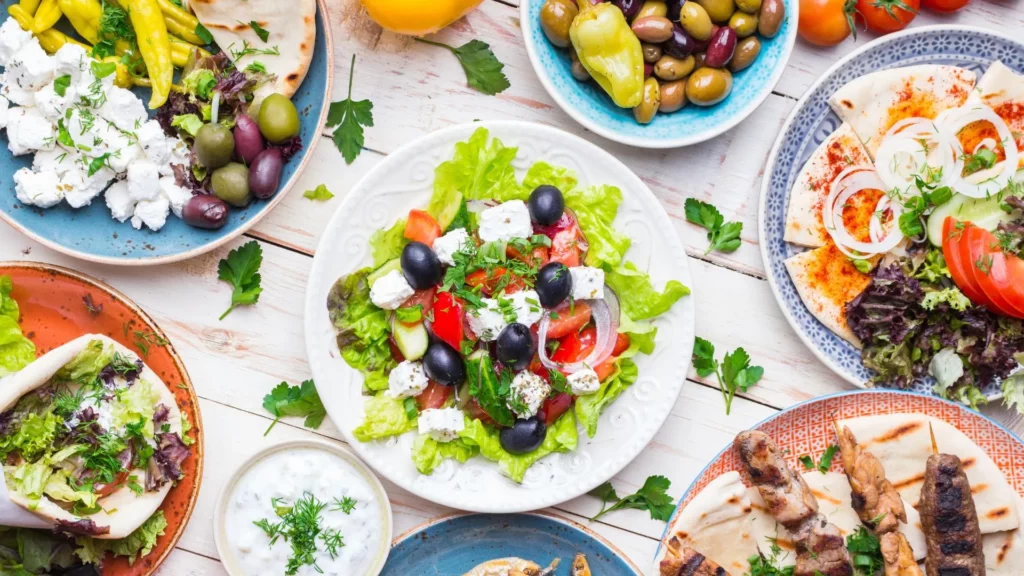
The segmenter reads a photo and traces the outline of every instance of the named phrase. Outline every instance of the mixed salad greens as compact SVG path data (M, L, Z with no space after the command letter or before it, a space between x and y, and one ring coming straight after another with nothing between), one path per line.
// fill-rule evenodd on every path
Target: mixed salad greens
M36 351L34 344L22 334L21 328L18 323L20 319L20 308L17 302L11 295L13 288L12 278L6 275L0 275L0 378L9 374L16 372L34 360Z
M573 171L537 161L519 182L512 164L517 152L479 128L468 141L456 144L453 158L436 167L433 194L425 211L417 210L370 238L373 265L339 279L328 297L328 311L338 331L337 344L345 361L364 375L365 419L353 432L363 442L419 431L411 455L420 473L429 474L445 459L464 461L478 454L498 463L501 472L518 483L532 464L549 453L575 450L578 422L590 436L596 435L599 415L639 377L634 356L653 352L657 328L647 321L664 313L690 290L677 281L669 281L659 293L647 274L623 259L631 240L613 225L623 193L612 185L580 187Z

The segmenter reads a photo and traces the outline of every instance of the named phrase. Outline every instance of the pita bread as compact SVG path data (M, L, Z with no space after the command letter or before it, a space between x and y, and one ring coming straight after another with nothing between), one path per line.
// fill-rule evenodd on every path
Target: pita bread
M835 92L829 100L829 104L843 121L849 123L873 159L884 135L897 121L912 117L920 117L932 119L945 110L961 106L967 99L975 84L975 73L955 66L929 65L919 65L879 71L862 76L850 82Z
M906 502L917 509L923 484L926 461L932 452L929 423L934 431L939 449L942 453L957 455L963 461L965 472L971 485L982 535L1016 529L1020 524L1016 493L989 455L959 430L943 420L920 414L888 414L863 417L840 421L839 426L848 426L865 450L872 452L884 466L888 478Z
M261 62L269 73L276 75L275 91L290 98L298 89L306 75L313 55L316 37L316 0L292 0L284 1L262 0L190 0L190 6L199 20L212 34L217 44L232 60L240 70L255 61ZM278 49L280 55L250 54L236 58L236 54L243 52L246 43L254 50ZM269 33L268 41L264 42L249 25L253 20Z
M1012 531L989 534L983 536L983 548L985 559L987 576L1018 576L1024 563L1024 530L1019 528ZM1018 516L1024 515L1024 500L1018 494L1017 499Z
M173 483L167 482L157 490L144 492L138 496L126 486L122 486L109 495L101 498L102 511L82 516L75 515L57 505L45 495L36 503L17 491L9 491L8 496L12 502L54 525L59 520L73 522L85 518L93 520L98 527L109 527L109 532L93 537L103 539L117 539L127 537L153 515L163 502ZM25 395L47 384L58 371L71 361L93 341L101 341L105 347L113 346L116 351L130 359L136 359L137 355L121 344L103 335L89 334L78 338L53 350L18 372L0 381L0 411L7 411ZM165 404L169 410L167 422L169 432L181 434L181 414L172 393L153 370L144 365L138 377L150 382L159 395L158 404Z
M1024 152L1024 76L1015 73L1009 68L999 61L994 61L979 81L976 88L968 99L968 103L979 102L989 106L1006 124L1014 135L1018 151ZM1002 161L991 168L972 175L972 180L981 181L974 177L999 174L1002 170ZM1018 159L1018 170L1024 169L1024 154ZM998 141L998 134L994 137Z
M822 208L829 194L832 182L847 167L857 165L870 165L871 161L865 149L849 124L844 122L815 150L800 172L790 194L785 227L784 241L816 249L832 241L822 220ZM877 199L867 209L873 214Z
M846 305L864 290L871 283L871 277L858 271L851 261L834 246L830 243L825 246L794 255L785 261L785 265L802 300L813 315L827 328L858 348L863 346L846 323Z

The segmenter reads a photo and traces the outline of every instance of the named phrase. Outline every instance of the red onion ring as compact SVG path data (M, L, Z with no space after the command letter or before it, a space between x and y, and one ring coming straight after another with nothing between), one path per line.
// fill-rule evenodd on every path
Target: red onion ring
M621 312L618 297L606 284L605 289L605 298L585 301L591 306L591 317L597 332L597 341L594 348L588 357L580 361L569 363L561 363L553 361L547 356L546 346L548 325L550 321L550 314L544 314L538 328L538 354L541 362L547 369L555 369L570 374L586 368L593 368L605 361L612 354L617 340L620 316ZM564 304L557 309L568 308L568 304Z

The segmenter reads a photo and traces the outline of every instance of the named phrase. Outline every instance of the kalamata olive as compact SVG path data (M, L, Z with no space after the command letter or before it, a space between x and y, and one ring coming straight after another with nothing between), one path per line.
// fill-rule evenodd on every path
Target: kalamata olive
M727 69L704 67L696 70L687 78L686 95L689 101L700 106L708 106L716 104L726 98L731 91L732 85L732 75Z
M552 226L562 217L564 210L564 198L562 193L557 187L550 185L540 185L531 192L528 201L528 209L533 222L542 226Z
M279 186L284 164L282 153L279 148L269 148L260 153L251 164L249 172L249 187L254 196L261 199L269 198L275 194Z
M539 417L535 416L528 419L518 419L511 428L502 428L499 434L500 446L507 452L514 454L523 454L531 452L539 448L545 439L547 428L544 422Z
M212 124L204 124L198 131L195 137L194 149L198 162L210 170L215 170L229 163L234 152L235 143L231 130L217 122Z
M532 359L536 350L534 340L530 328L523 324L515 322L508 325L500 332L496 341L496 352L498 360L505 366L516 372L523 370L528 366Z
M654 69L653 65L645 62L644 65L644 71L643 71L645 79L649 78L653 75Z
M264 150L264 142L257 123L253 119L248 116L243 114L236 117L236 124L233 131L234 143L236 156L248 165L252 165L257 155Z
M673 23L666 18L655 16L648 16L643 18L639 18L633 21L631 28L633 32L642 42L657 43L663 42L672 36L673 27Z
M400 261L402 273L410 285L417 290L423 290L434 286L440 282L442 275L441 265L434 251L424 243L414 241L406 245L402 252Z
M695 40L678 24L674 24L672 37L663 43L662 46L664 52L676 58L684 58L694 52L695 48Z
M245 207L253 198L248 184L249 171L247 167L238 163L232 162L214 171L211 177L211 187L214 194L222 200L235 207Z
M663 54L660 46L652 44L642 43L642 52L645 63L653 64L659 60Z
M682 6L689 0L667 0L667 6L666 17L675 22L679 22L680 20Z
M425 372L430 379L444 386L458 386L465 380L465 365L462 356L444 341L435 341L429 345L422 361Z
M541 9L540 20L542 30L549 41L555 46L563 48L569 46L569 29L579 10L574 0L546 0Z
M758 31L761 36L765 38L772 38L777 35L785 19L785 5L783 0L763 0L758 13Z
M706 66L713 68L722 68L726 66L732 58L734 53L737 41L737 36L736 31L729 27L721 27L712 38L707 50L705 62Z
M227 222L229 210L228 205L222 200L213 195L201 194L192 197L184 206L182 212L182 218L188 224L197 228L212 229L221 228Z
M686 79L677 80L663 83L660 87L660 94L661 100L658 111L662 113L668 113L676 111L683 107L686 103L685 89Z
M561 262L552 262L542 267L537 274L535 287L541 304L544 308L551 309L556 307L568 298L572 289L572 279L568 268Z
M300 126L297 110L289 98L281 94L276 93L268 96L262 102L257 120L262 135L269 141L273 143L280 143L299 134Z
M620 9L627 20L630 20L636 16L643 4L643 0L612 0L612 3Z
M634 117L637 122L641 124L646 124L651 122L655 116L660 106L660 87L657 78L648 78L644 81L643 88L643 96L640 104L633 108Z
M734 55L728 66L731 71L735 73L748 67L758 57L761 47L760 40L755 36L751 36L738 42Z

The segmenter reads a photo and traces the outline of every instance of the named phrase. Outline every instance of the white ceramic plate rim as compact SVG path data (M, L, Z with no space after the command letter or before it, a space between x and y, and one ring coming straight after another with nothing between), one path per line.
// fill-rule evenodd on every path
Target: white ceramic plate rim
M337 455L360 471L376 494L385 512L384 516L385 524L382 531L384 538L376 561L366 575L351 575L355 576L376 576L382 571L390 552L393 535L393 525L392 510L389 497L379 479L369 467L347 449L337 444L315 439L303 439L283 442L266 447L246 459L233 473L220 492L215 505L214 528L215 545L222 565L231 576L247 576L237 566L237 562L227 541L226 526L226 510L230 496L234 491L240 478L257 463L275 453L286 450L308 448L321 450Z
M535 73L547 92L566 113L577 122L593 132L605 138L631 146L649 149L666 149L683 147L707 141L730 130L753 113L767 98L774 90L786 69L796 41L799 18L799 2L794 2L792 13L785 15L793 24L788 31L783 55L778 66L760 91L747 106L735 114L730 120L710 129L689 136L672 139L648 139L624 135L608 129L592 121L585 115L570 104L554 86L541 64L533 43L528 36L528 26L520 26L530 61ZM521 0L520 5L520 18L522 22L528 21L531 3L543 0Z

